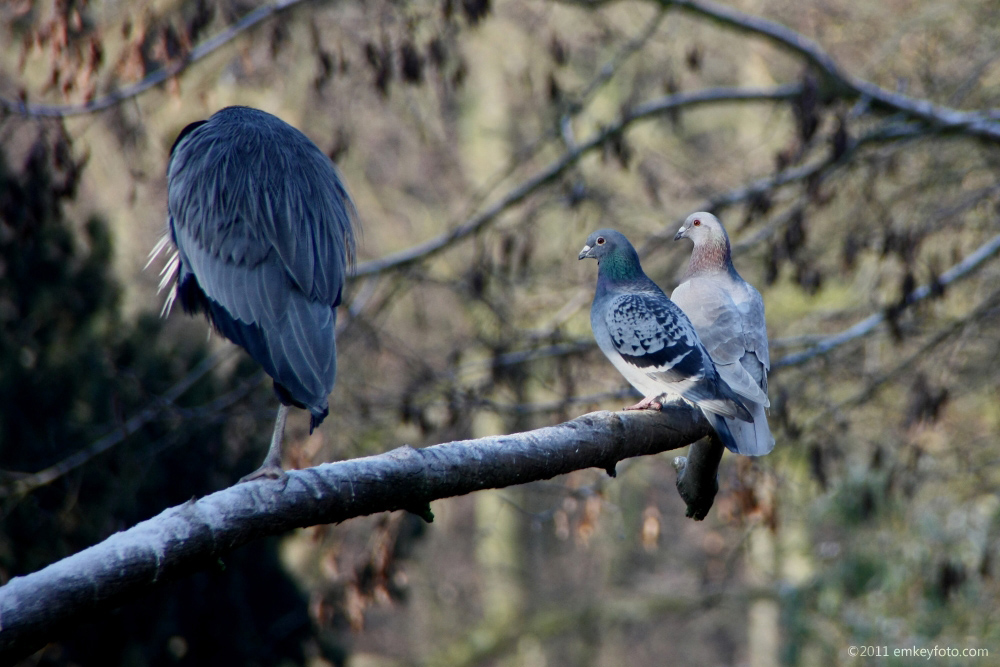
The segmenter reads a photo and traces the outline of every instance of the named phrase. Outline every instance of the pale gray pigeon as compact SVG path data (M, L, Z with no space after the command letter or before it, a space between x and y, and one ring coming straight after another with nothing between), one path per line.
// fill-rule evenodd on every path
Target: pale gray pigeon
M617 370L646 398L628 409L661 409L659 398L665 396L682 398L698 406L728 449L738 451L726 418L749 421L753 418L739 398L719 376L709 355L688 318L643 271L636 251L625 236L615 230L600 230L590 235L578 259L596 258L599 265L597 285L591 311L591 325L598 345Z
M770 406L767 394L767 376L770 366L763 300L759 292L739 275L732 263L729 238L720 221L711 213L699 212L689 216L673 238L690 238L694 245L690 262L681 284L673 291L671 298L689 318L710 355L720 376L741 398L753 417L752 423L725 419L736 443L736 452L748 456L763 456L773 449L775 441L769 429L765 409Z

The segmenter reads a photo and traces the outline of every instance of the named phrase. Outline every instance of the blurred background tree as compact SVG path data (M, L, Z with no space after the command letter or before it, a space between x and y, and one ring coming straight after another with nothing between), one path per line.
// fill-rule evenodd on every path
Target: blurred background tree
M995 613L998 530L998 233L1000 34L996 2L738 3L730 5L814 39L839 67L783 45L772 24L702 3L370 2L251 4L217 0L132 2L9 2L0 9L0 137L0 360L1 576L27 573L173 504L227 485L252 468L266 443L275 402L261 374L198 321L178 315L160 321L155 272L141 269L165 221L165 163L179 129L231 103L262 107L301 128L339 164L363 218L362 259L341 313L340 371L328 421L310 437L303 413L288 422L288 463L294 466L549 424L598 407L618 408L632 396L592 343L587 319L595 272L574 258L590 230L618 227L640 246L647 272L668 291L675 285L690 247L668 242L687 213L710 208L728 225L741 273L764 293L772 342L771 423L778 445L764 460L724 458L716 507L703 524L685 520L668 459L623 461L615 481L589 470L545 483L437 502L429 529L400 513L307 530L251 548L106 619L90 621L37 655L29 664L220 664L485 665L838 664L851 644L1000 648ZM129 89L172 69L180 73L136 95Z

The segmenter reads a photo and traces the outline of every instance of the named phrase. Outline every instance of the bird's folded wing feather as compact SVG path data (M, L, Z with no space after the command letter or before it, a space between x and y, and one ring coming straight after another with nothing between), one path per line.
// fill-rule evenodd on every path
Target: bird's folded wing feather
M766 391L767 338L763 315L763 303L758 292L749 285L745 285L751 292L742 289L739 302L734 301L733 292L725 284L712 278L703 278L684 282L674 290L672 297L688 316L697 331L702 342L714 361L719 374L735 392L754 402L769 406Z
M209 125L194 131L169 164L169 206L175 226L183 229L211 255L235 264L258 262L274 250L290 277L304 294L331 307L339 304L354 245L353 223L356 213L334 165L302 134L285 126L273 136L267 136L274 128L256 128L235 142L216 135Z
M332 163L311 145L300 145L292 143L281 152L282 161L262 166L263 173L256 180L275 184L261 193L260 208L245 211L245 215L257 215L257 221L269 241L273 244L291 276L306 294L329 305L338 305L348 269L349 256L353 256L353 225L354 207ZM296 171L296 179L287 178L288 170Z
M705 377L705 355L698 345L695 333L678 308L663 295L640 293L619 295L609 302L605 315L605 319L614 347L624 360L650 377L668 383L690 380L699 380Z
M766 374L770 369L769 348L765 318L765 309L761 294L751 285L745 284L748 294L748 299L739 305L744 315L744 334L748 350L753 352L763 367L764 371L763 387L766 392Z
M202 247L181 228L175 227L175 237L183 261L197 277L198 285L209 299L226 311L210 313L213 323L228 337L247 349L254 359L297 400L309 406L323 405L334 383L336 371L335 311L332 306L307 298L290 278L274 252L255 265L223 261ZM227 314L234 322L225 322Z

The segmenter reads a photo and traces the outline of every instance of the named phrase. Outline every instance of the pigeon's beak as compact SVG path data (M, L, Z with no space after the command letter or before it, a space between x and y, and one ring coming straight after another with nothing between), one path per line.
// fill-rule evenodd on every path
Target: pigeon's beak
M685 238L686 234L686 228L682 226L675 235L673 239L675 241Z
M586 244L579 253L578 258L580 260L587 258L594 258L592 246Z

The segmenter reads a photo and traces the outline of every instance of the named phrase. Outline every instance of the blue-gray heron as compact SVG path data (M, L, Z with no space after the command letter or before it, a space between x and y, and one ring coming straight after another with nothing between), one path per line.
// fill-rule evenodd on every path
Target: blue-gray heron
M354 258L356 211L332 161L303 133L269 113L246 107L229 107L184 128L171 149L167 173L169 230L151 254L157 255L170 240L177 250L166 266L161 288L173 283L164 310L178 300L187 314L204 313L217 331L246 350L272 378L280 404L271 444L262 466L241 481L263 477L282 478L281 441L290 404L311 411L310 433L329 413L328 398L336 377L335 322L347 271Z

